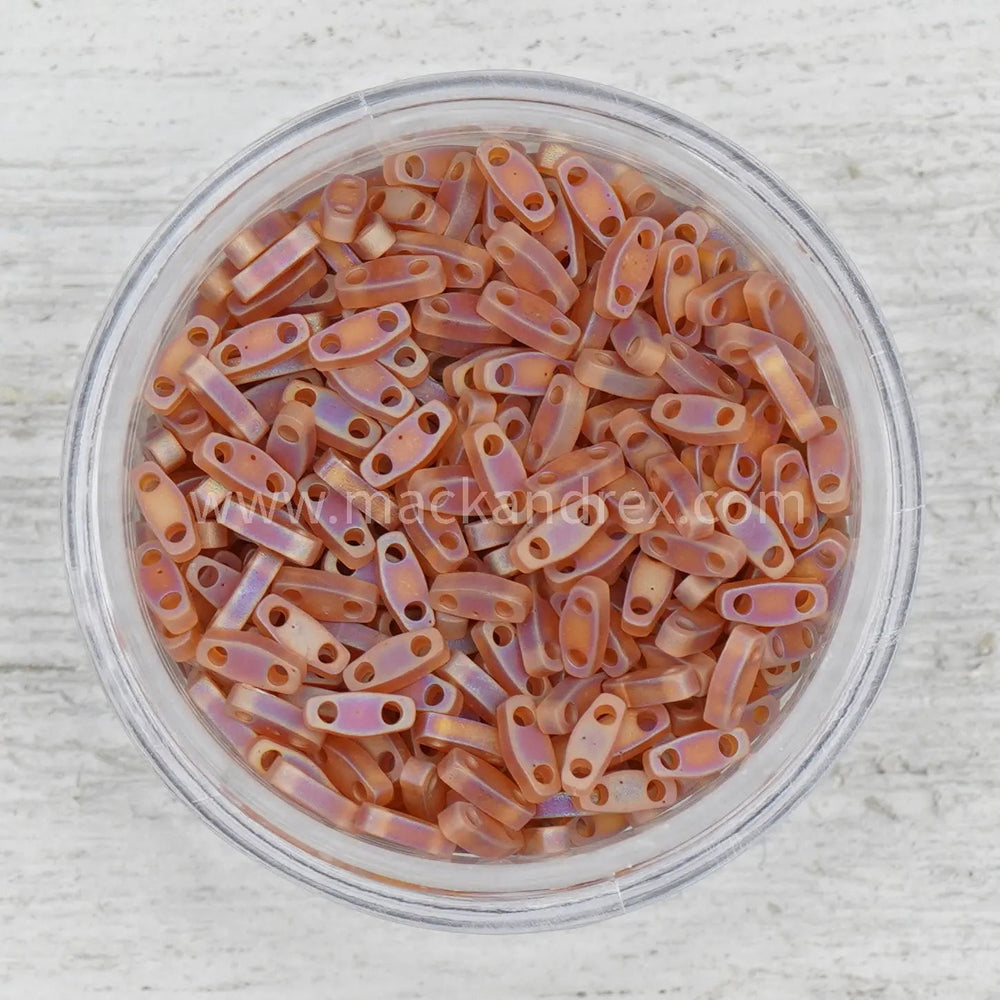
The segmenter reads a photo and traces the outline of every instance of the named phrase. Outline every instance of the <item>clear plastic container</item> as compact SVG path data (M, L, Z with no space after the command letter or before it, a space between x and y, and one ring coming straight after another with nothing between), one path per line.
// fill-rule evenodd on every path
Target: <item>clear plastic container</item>
M237 155L190 198L155 234L129 269L95 332L77 388L66 441L64 514L68 569L79 621L107 694L126 726L168 784L212 826L245 851L310 886L363 909L426 926L485 931L506 931L576 925L615 915L689 884L733 856L792 806L816 781L858 726L885 677L910 598L920 537L921 490L916 430L898 360L881 316L854 267L826 231L793 194L744 152L700 125L661 106L599 85L549 75L493 72L422 78L356 94L310 112ZM632 163L686 203L707 206L757 263L783 275L797 291L818 333L829 394L847 413L853 429L856 490L853 567L839 591L833 625L775 726L739 766L653 823L565 856L498 861L433 861L329 828L274 793L226 749L188 702L176 667L159 651L133 583L127 467L135 459L140 380L193 294L194 282L232 234L267 209L319 185L340 170L372 166L384 153L431 142L476 142L487 133L533 142L546 137Z

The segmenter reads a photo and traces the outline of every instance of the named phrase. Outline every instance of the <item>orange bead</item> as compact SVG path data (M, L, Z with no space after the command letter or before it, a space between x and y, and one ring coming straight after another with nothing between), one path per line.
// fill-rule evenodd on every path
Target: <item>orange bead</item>
M486 178L491 191L522 225L533 232L543 229L553 218L555 207L539 173L529 158L511 143L500 140L486 140L480 144L476 151L476 163Z

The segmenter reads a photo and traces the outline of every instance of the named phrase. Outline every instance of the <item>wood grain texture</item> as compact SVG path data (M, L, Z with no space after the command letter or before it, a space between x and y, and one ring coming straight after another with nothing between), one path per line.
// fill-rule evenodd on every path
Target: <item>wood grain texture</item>
M235 997L498 998L528 993L546 998L972 998L997 996L1000 852L997 764L1000 468L996 418L1000 404L1000 184L1000 23L995 0L905 0L837 2L716 0L709 4L509 0L488 6L433 0L386 2L143 0L3 0L0 23L0 447L0 997ZM807 801L737 860L677 898L587 930L498 940L398 928L339 907L269 873L213 836L160 784L111 715L77 635L62 574L57 505L61 435L79 358L117 278L154 226L219 162L263 132L310 106L355 89L410 75L473 67L530 67L593 78L667 103L726 133L769 165L812 205L859 263L894 330L921 421L927 473L927 530L917 599L890 680L861 733Z

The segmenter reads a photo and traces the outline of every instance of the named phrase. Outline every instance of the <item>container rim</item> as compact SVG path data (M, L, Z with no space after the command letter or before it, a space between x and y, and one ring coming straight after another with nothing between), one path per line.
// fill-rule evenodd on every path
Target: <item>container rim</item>
M914 586L921 531L922 492L917 429L898 357L879 309L847 255L801 201L760 163L729 141L687 117L643 98L600 84L540 72L492 71L423 76L361 91L304 113L244 149L204 182L150 238L125 273L97 327L81 366L64 441L62 522L67 575L80 629L109 699L131 735L174 791L225 837L273 868L366 910L421 925L475 931L522 931L578 925L620 913L707 874L740 851L788 810L812 787L849 739L875 699L891 661ZM892 588L887 592L878 637L841 711L796 766L754 803L706 832L695 849L677 857L667 856L588 884L533 893L451 894L394 884L348 868L334 868L252 819L239 805L211 792L203 774L172 746L171 739L128 679L129 665L116 638L111 598L102 576L98 532L97 452L109 372L145 288L199 220L267 164L288 152L315 130L370 119L401 108L472 99L525 101L578 107L666 138L668 133L682 133L712 164L734 173L768 205L835 284L869 343L876 346L868 360L882 394L888 448L893 461L890 481L893 538L885 540Z

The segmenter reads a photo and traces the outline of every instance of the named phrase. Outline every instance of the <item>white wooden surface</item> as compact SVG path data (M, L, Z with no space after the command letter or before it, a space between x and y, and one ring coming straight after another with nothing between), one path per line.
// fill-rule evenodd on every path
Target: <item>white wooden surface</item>
M997 997L1000 966L997 636L1000 450L997 434L1000 291L1000 15L995 0L714 1L709 4L508 0L498 3L264 0L3 0L0 4L0 800L0 998L201 997L497 998L525 993L548 998L831 998ZM918 596L891 678L862 732L804 805L740 858L678 898L588 930L506 939L471 938L402 928L356 914L281 880L219 840L173 799L124 737L80 648L63 579L57 515L60 439L80 354L118 276L155 225L223 158L284 119L343 92L405 76L452 68L533 67L593 78L666 102L725 132L769 164L813 205L861 266L895 331L922 424L927 470L927 532Z

